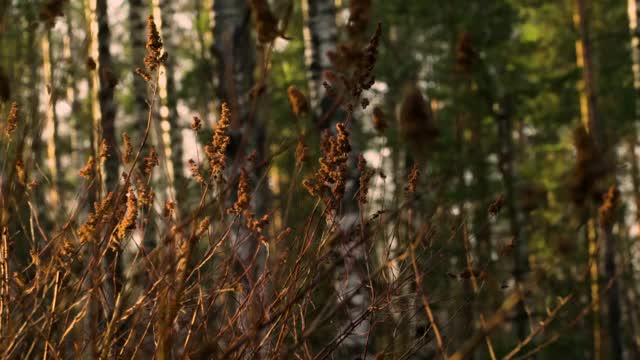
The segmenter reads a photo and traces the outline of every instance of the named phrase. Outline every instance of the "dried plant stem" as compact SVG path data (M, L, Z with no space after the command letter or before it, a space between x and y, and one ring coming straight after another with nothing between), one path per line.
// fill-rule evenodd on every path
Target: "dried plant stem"
M466 221L463 224L463 237L467 263L467 270L471 277L471 281L474 293L474 294L478 295L479 289L477 282L476 273L474 270L473 259L470 249L470 243L468 233L468 227ZM485 339L490 356L492 360L496 360L496 357L492 342L490 338L489 334L486 334ZM483 329L486 327L486 321L484 316L481 312L480 317L480 323Z
M10 311L9 302L10 298L9 287L9 267L8 244L8 229L5 225L2 229L0 241L0 320L0 337L7 338L9 333L10 317L9 319Z
M415 276L416 289L421 298L422 303L427 316L430 322L431 327L433 330L437 345L440 352L444 360L450 359L447 355L441 335L430 306L428 298L422 286L422 275L419 270L416 259L415 254L415 244L411 244L409 250L412 264Z
M456 351L453 355L449 357L449 360L460 360L467 359L481 342L486 338L486 336L503 323L507 315L521 300L522 296L520 292L516 290L509 295L505 300L498 311L485 323L485 326L462 345L460 349Z
M534 337L544 330L556 317L561 309L572 299L572 294L564 298L561 298L558 304L548 315L546 319L542 322L524 339L512 350L502 359L504 360L510 360L519 352L532 341Z

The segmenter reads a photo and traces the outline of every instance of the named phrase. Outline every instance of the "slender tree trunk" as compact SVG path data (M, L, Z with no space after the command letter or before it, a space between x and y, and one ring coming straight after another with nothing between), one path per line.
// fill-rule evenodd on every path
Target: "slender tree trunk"
M167 60L160 68L159 90L160 106L160 116L162 132L161 141L164 146L164 156L166 160L169 184L169 198L175 198L179 206L177 210L184 209L184 201L187 194L185 187L186 183L182 159L183 151L183 141L177 110L177 95L174 70L175 58L171 53ZM173 13L172 0L154 0L154 16L166 49L170 52L175 48L173 40L172 21Z
M46 97L48 100L46 104L45 115L44 133L46 137L47 151L47 158L46 165L51 181L51 186L48 199L48 203L51 208L57 208L60 204L60 197L59 176L58 169L60 169L60 163L58 154L56 148L58 141L58 121L55 110L57 100L56 87L53 76L54 67L52 63L51 34L50 29L46 28L41 39L41 44L43 67L43 80L45 84Z
M461 317L457 324L457 329L456 334L458 343L454 346L459 346L465 341L473 335L474 313L473 305L475 295L472 281L465 281L463 285L462 295L465 300L461 313ZM456 120L455 129L456 153L458 154L456 168L455 181L457 190L460 194L464 194L468 193L468 188L465 179L465 164L467 161L467 150L465 147L464 134L466 127L464 116L458 116ZM468 230L466 224L468 213L465 207L466 198L463 198L457 205L459 208L459 214L456 218L456 226L464 226L463 230L456 237L456 246L463 246L467 261L463 264L468 267L469 259L473 259L473 252L468 237ZM473 355L470 355L471 360Z
M347 178L344 197L341 205L338 231L346 235L344 243L340 245L338 250L344 261L344 265L337 267L334 288L340 301L346 301L344 327L356 321L366 312L370 300L367 288L361 285L366 282L366 268L365 264L366 254L370 249L366 244L358 244L362 239L355 229L360 222L361 216L355 196L358 190L356 164L357 144L354 140L356 122L352 122L350 126L352 151L348 161ZM335 68L328 56L328 52L335 51L337 44L336 9L335 0L302 0L302 7L304 22L303 35L305 47L305 61L310 101L320 127L335 132L335 126L338 121L345 121L348 115L340 108L334 108L334 100L326 94L323 84L324 71ZM346 357L362 357L366 352L366 346L371 326L369 317L365 317L355 328L351 329L341 345L341 354ZM353 37L349 41L360 41L364 39Z
M129 12L128 21L131 51L131 70L133 82L132 86L133 94L132 118L133 118L131 138L134 139L134 146L139 146L135 140L143 138L146 128L148 111L149 111L147 103L148 91L147 83L139 76L133 70L140 66L145 56L145 21L148 11L145 0L129 0ZM148 250L152 249L156 246L157 240L156 229L154 223L154 212L150 206L146 206L140 209L140 218L143 219L141 227L137 229L133 235L133 241L138 244L131 247L133 253L137 252L138 246ZM143 150L143 154L147 154L149 147L148 144ZM128 254L128 258L134 255Z
M144 80L134 72L137 64L141 64L145 56L145 9L144 0L129 0L129 12L128 16L129 34L131 50L131 73L133 77L133 94L134 99L133 104L133 127L135 132L134 137L142 138L145 128L148 108L146 103L147 93L147 86Z
M640 19L640 1L636 0L628 0L628 11L630 35L633 82L635 92L634 96L635 114L632 131L629 137L629 160L631 164L631 177L633 188L634 201L636 206L636 221L640 219L640 173L636 151L638 144L638 127L640 123ZM635 310L629 307L630 315L629 323L632 331L631 338L631 356L638 353L640 345L637 334L633 331L636 326ZM632 282L632 287L625 298L627 301L630 296L635 298L637 293L635 283L636 282ZM636 278L636 270L632 261L628 261L632 279Z
M96 0L85 0L84 7L87 30L87 54L89 69L89 94L88 99L91 111L91 128L90 132L91 152L94 159L98 160L101 132L99 92L100 86L97 64L99 60L98 37L97 5ZM84 334L85 356L95 359L98 355L98 346L100 315L100 303L99 299L100 277L101 271L94 271L86 278L84 286L90 294L87 299L88 307L85 317L85 329ZM96 177L91 181L88 191L88 201L90 212L92 206L101 196L102 173L99 166L94 166ZM96 243L90 243L87 248L87 267L91 264L93 258L98 256L99 250Z
M78 96L78 73L77 66L74 60L74 45L75 41L74 32L73 12L68 10L64 17L67 24L67 31L63 38L63 54L65 62L66 76L65 80L66 90L66 99L71 105L71 113L68 121L70 126L71 162L73 169L80 169L83 165L84 160L81 155L83 147L81 133L81 122L82 114L81 103Z
M218 60L218 96L221 101L227 102L231 110L233 135L237 139L243 127L249 122L250 108L250 91L254 85L255 47L251 38L251 16L250 9L246 2L233 0L216 0L213 5L214 9L214 39L213 54Z
M310 101L313 109L316 111L316 115L320 116L328 110L331 105L331 100L327 98L325 89L323 85L323 73L333 68L327 53L336 49L337 36L336 19L336 10L334 0L302 0L302 8L304 19L303 35L305 47L305 60Z
M608 330L611 343L610 354L612 360L621 360L623 357L623 346L621 320L619 281L616 278L617 274L615 258L615 240L611 225L601 224L601 234L605 247L605 271L608 281L614 280L607 294L608 298Z
M100 120L102 135L101 141L105 142L109 149L109 156L104 160L103 173L106 192L114 191L117 185L120 176L118 170L119 160L116 153L117 142L115 136L115 125L116 107L113 99L114 95L114 90L117 80L113 67L110 49L110 30L108 20L109 18L107 4L107 0L97 0L96 7L96 12L98 24L98 63L99 85Z
M87 29L86 33L87 39L86 41L89 72L89 93L88 100L90 105L91 125L90 135L91 149L91 153L94 159L98 160L101 132L101 113L99 97L99 93L100 85L98 69L99 54L98 45L98 23L96 15L96 0L85 0L84 11L85 9L85 18ZM101 186L92 185L89 191L89 204L93 204L100 196ZM102 183L102 175L99 167L96 167L98 184Z
M583 125L594 141L598 150L605 154L606 144L604 130L600 122L597 105L597 96L594 77L593 53L589 27L588 10L590 2L586 0L576 0L574 19L579 33L579 37L576 46L578 65L582 70L582 82L580 86L580 100ZM596 225L596 216L592 214L592 218L588 222L589 261L591 278L591 293L594 304L593 312L594 318L593 330L594 342L594 359L599 360L602 355L600 320L599 274L598 265L599 260ZM619 291L616 281L608 291L608 302L609 334L611 342L611 359L622 359L622 343L620 327L620 316ZM604 239L606 272L607 280L612 281L616 273L616 268L612 229L612 227L600 224L600 234ZM604 160L614 163L613 154L606 154L610 157Z
M515 151L513 141L513 122L510 102L507 100L501 103L501 107L496 115L498 130L498 136L500 140L499 167L504 185L507 215L509 219L510 230L514 245L514 263L513 274L515 281L518 286L522 284L529 270L528 251L528 244L525 234L524 223L521 219L521 214L516 203L517 196L515 188L516 178L513 159ZM528 335L527 316L524 301L517 306L516 331L519 339L523 339Z

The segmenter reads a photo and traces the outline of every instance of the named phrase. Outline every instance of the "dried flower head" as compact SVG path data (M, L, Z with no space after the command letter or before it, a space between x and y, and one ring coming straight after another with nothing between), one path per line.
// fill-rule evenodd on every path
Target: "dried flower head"
M283 240L290 235L293 231L294 230L290 227L287 227L278 234L276 238L276 241L279 242Z
M24 163L21 159L17 159L15 163L16 173L17 174L19 183L24 185L26 182L26 173Z
M28 183L27 186L28 189L31 190L35 189L39 184L39 183L36 179L32 179L31 182Z
M600 221L603 226L610 228L614 224L615 220L615 211L617 207L619 198L619 190L614 186L610 186L607 192L604 196L603 202L599 209Z
M308 148L305 144L303 135L298 139L298 141L295 152L296 163L299 167L300 166L305 163L306 163L308 154Z
M121 239L125 237L128 230L135 228L135 223L137 218L138 212L137 198L136 198L133 187L130 187L127 195L126 210L123 218L120 222L117 229L117 236Z
M369 100L365 98L361 99L362 91L369 90L375 82L375 78L373 72L377 59L381 33L381 25L378 24L374 33L367 42L363 41L363 35L366 30L366 23L368 23L368 15L363 17L359 15L369 11L361 11L363 7L369 7L364 3L370 0L360 0L354 3L362 2L364 5L351 3L350 7L355 5L358 9L351 13L349 28L349 37L347 41L337 46L336 51L328 52L327 55L338 73L332 79L327 77L328 82L332 84L328 87L336 87L343 88L348 92L351 97L347 103L347 108L353 108L358 102L365 109L369 104Z
M309 103L305 95L295 86L292 85L288 87L287 93L290 105L293 112L296 116L304 115L309 113Z
M109 146L107 143L105 139L102 139L100 147L99 158L102 159L107 159L109 156Z
M251 231L255 233L260 234L259 240L262 242L266 242L266 238L262 235L263 229L269 222L269 216L267 213L260 218L255 218L245 210L245 217L247 220L247 226Z
M138 67L135 71L137 75L139 75L143 80L147 82L151 81L152 77L151 76L147 71L143 69Z
M123 142L125 148L122 154L122 159L124 164L128 164L132 161L133 149L132 143L130 138L126 132L125 131L122 135Z
M210 223L209 217L204 217L199 223L196 231L195 236L198 237L202 236L208 230Z
M104 223L105 219L111 215L111 209L112 201L114 196L113 192L109 192L105 198L99 203L94 203L94 212L89 215L86 221L82 224L78 230L78 235L80 240L80 244L84 244L95 239L99 230L99 226Z
M19 113L19 108L16 102L12 102L11 106L7 120L7 124L5 128L5 133L6 131L7 136L11 136L17 127L18 123Z
M313 177L304 180L303 184L307 190L312 196L321 198L329 210L337 210L344 195L347 176L347 162L351 149L349 141L349 133L344 123L339 123L335 126L337 132L335 136L327 136L328 132L324 132L321 144L321 150L323 154L319 161L321 166L316 172Z
M237 198L232 208L227 209L227 212L231 214L239 215L248 210L250 205L251 199L251 191L249 185L249 178L246 170L243 167L240 172L239 181L238 180Z
M139 178L137 184L137 188L138 200L139 204L146 206L150 206L154 204L153 203L155 197L155 193L153 192L148 184L140 179Z
M258 154L256 149L253 149L250 154L246 157L246 161L255 165L257 165L258 161Z
M95 162L93 156L90 156L86 164L79 171L79 175L84 178L86 179L90 179L93 175L94 174Z
M171 217L174 212L176 208L176 203L172 201L168 200L166 200L165 203L163 210L163 215L166 219L167 218Z
M230 137L226 134L230 125L230 112L226 103L223 103L221 107L221 113L220 118L217 123L214 132L212 143L205 147L205 151L209 159L210 171L210 176L217 180L221 179L221 175L225 167L226 159L226 150L230 141Z
M267 1L265 0L251 0L250 3L252 9L255 15L256 25L256 32L258 36L258 41L262 44L270 43L281 34L278 28L278 21L272 12Z
M417 165L414 164L411 169L409 174L407 187L406 185L405 190L405 191L407 195L411 195L415 193L417 188L418 183L420 174L420 170L418 169Z
M158 154L155 149L156 148L152 146L150 149L149 154L144 159L144 166L143 171L145 175L149 175L153 170L153 168L159 165Z
M204 177L202 176L199 165L192 159L189 159L188 162L189 169L191 174L191 177L195 179L200 185L204 185L205 183Z
M370 179L374 176L374 171L368 168L364 157L361 153L358 157L358 162L357 167L360 175L359 178L359 188L357 196L358 196L358 202L361 206L367 203L367 199Z
M202 121L198 116L194 116L192 120L191 127L191 129L197 132L201 130L202 126Z
M146 44L147 54L144 60L146 68L150 71L154 71L159 65L163 63L165 56L163 53L163 43L161 39L160 35L155 22L153 16L149 16L147 19L147 40Z

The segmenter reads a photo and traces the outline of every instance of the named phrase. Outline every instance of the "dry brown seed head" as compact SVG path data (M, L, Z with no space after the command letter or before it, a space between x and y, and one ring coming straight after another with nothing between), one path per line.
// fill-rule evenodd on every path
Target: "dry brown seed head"
M252 9L255 15L256 21L256 30L259 42L262 44L270 43L281 34L278 28L278 21L272 12L267 1L265 0L251 0L250 3Z
M95 163L93 156L90 156L87 162L84 167L79 170L79 175L84 178L86 179L90 179L93 175L94 171Z
M408 196L415 193L417 188L418 183L420 174L420 170L418 169L417 165L414 164L410 172L408 179L408 183L405 189L405 190Z
M230 142L230 137L226 134L230 125L230 111L226 103L223 103L221 107L221 114L216 126L211 144L205 147L205 151L209 159L210 171L210 175L215 179L220 179L225 167L226 159L226 150Z
M149 152L149 155L144 158L144 166L143 170L144 174L148 175L154 170L152 169L158 165L159 165L158 154L155 149L156 148L152 146Z
M19 108L16 102L12 102L11 106L7 120L7 124L5 128L5 133L6 131L7 136L11 136L13 132L14 132L18 125L19 113Z
M246 170L243 168L240 173L239 181L238 182L237 199L232 208L227 209L227 213L238 215L249 209L250 204L251 200L251 191L249 185L249 178Z
M191 175L191 177L195 179L199 184L204 185L205 183L204 177L202 176L199 165L192 159L189 159L188 164Z
M609 227L613 225L615 221L615 211L617 207L619 198L619 190L614 186L610 186L607 192L604 196L603 202L599 209L600 221L604 226Z
M296 116L300 116L309 113L309 104L307 99L305 95L295 86L292 85L288 87L287 93L290 105L293 112Z
M26 181L26 175L24 163L22 160L18 159L15 163L16 172L18 177L18 181L22 184L24 185Z
M99 157L101 159L107 159L109 156L109 146L106 141L105 139L102 139L100 148Z
M202 121L198 116L194 116L192 120L191 127L191 129L197 132L201 130L202 126Z
M132 161L133 149L132 143L130 138L126 132L122 133L122 137L125 149L122 155L122 159L124 164L128 164Z
M373 175L374 171L368 168L366 161L362 154L358 156L358 162L357 167L360 174L359 180L358 201L361 206L368 202L367 197L368 196L369 182Z
M304 137L301 136L298 141L295 152L296 162L300 167L302 164L306 163L308 154L308 147L305 145L304 141Z
M150 74L145 70L141 68L137 67L139 68L136 68L135 72L147 82L148 82L152 79Z
M171 217L174 212L176 208L176 203L172 201L166 199L165 204L163 211L163 216L167 218Z
M147 40L146 45L147 51L147 55L144 60L146 68L150 71L154 71L165 59L162 53L163 47L163 43L160 37L160 35L155 22L153 16L149 16L147 19Z
M125 214L118 227L117 234L120 239L125 237L127 231L135 227L135 223L137 218L138 212L137 198L136 198L133 187L130 187L128 191L127 198L126 209Z
M195 235L197 236L195 237L200 237L202 235L208 230L210 223L209 217L205 217L199 222Z

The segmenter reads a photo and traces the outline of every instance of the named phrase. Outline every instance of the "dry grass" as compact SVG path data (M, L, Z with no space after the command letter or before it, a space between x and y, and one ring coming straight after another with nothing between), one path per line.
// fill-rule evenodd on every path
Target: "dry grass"
M355 105L368 106L360 97L371 85L381 27L355 51L355 39L337 55L349 75L339 84L328 84L339 103L350 113L346 121L337 124L335 134L326 134L318 170L304 185L317 201L302 224L281 223L269 226L272 212L287 213L298 210L290 196L305 196L298 181L290 186L288 208L255 214L251 208L252 198L267 182L250 176L271 165L267 162L244 161L236 173L227 167L231 110L224 104L212 140L205 150L209 162L188 161L191 174L200 191L191 209L167 199L162 216L154 213L155 192L166 191L154 187L153 174L161 170L159 154L147 144L156 100L158 67L167 57L153 19L149 18L146 69L136 69L150 86L149 111L145 134L137 142L122 133L124 148L120 153L124 173L117 187L102 195L100 165L92 156L78 173L84 178L77 192L78 206L46 232L36 208L42 206L24 175L14 176L19 159L10 159L7 151L2 159L9 180L3 183L2 207L4 223L0 245L0 349L3 358L216 358L293 358L320 359L353 356L402 359L439 353L443 358L462 359L473 353L506 319L508 314L523 296L519 290L505 296L504 304L477 329L477 335L455 348L446 334L452 314L434 308L433 295L423 279L432 271L423 264L437 263L438 248L430 240L432 215L416 213L415 206L420 194L419 169L414 167L407 178L406 192L371 216L363 208L368 205L368 183L381 171L369 168L361 156L358 198L349 198L347 187L351 153L349 124ZM287 150L296 151L298 171L304 166L310 132L301 131L288 145L264 158L270 159ZM264 2L252 1L262 24L261 41L268 42L278 36ZM512 359L556 317L569 298L564 299L529 336L506 356ZM291 87L288 93L295 116L308 114L308 102L300 90ZM7 140L16 133L19 106L14 104L5 129ZM376 129L383 133L387 125L381 110L375 109ZM423 335L406 325L422 321L427 324ZM358 219L346 221L347 205L353 206ZM361 18L350 29L354 38L360 36ZM196 117L191 128L197 132L204 126ZM104 156L114 156L119 149L104 149ZM18 210L26 206L29 210L24 218ZM235 192L235 203L229 208L228 201ZM488 210L496 215L500 208Z

